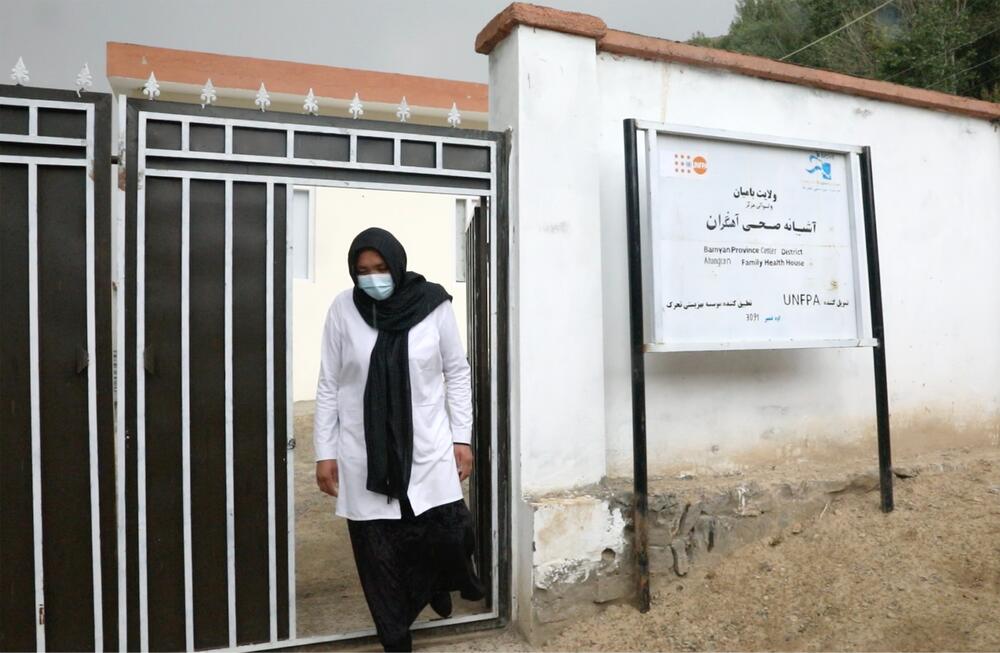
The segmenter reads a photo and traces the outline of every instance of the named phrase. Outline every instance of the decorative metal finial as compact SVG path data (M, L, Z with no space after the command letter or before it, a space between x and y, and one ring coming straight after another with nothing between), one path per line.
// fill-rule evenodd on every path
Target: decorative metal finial
M312 88L310 88L303 104L303 109L307 114L318 115L319 111L319 105Z
M358 93L356 92L349 106L349 111L354 119L357 119L364 114L363 106Z
M160 86L155 77L155 75L152 71L150 75L143 87L142 93L146 95L149 100L154 100L160 96Z
M448 114L447 121L451 127L456 128L461 124L461 115L457 107L457 103L453 102L453 105L451 109Z
M15 65L12 69L12 73L10 78L14 81L15 85L19 85L23 86L27 84L30 79L29 72L24 63L22 57L19 57Z
M78 74L75 83L77 87L78 98L84 92L90 90L93 84L93 78L89 69L89 65L85 63Z
M400 122L406 122L410 118L411 112L405 97L404 95L395 115L399 118Z
M255 105L263 112L267 110L271 104L271 100L263 82L262 82L255 98Z
M207 106L212 105L217 99L217 93L210 77L202 89L200 97L201 102L201 106L203 109Z

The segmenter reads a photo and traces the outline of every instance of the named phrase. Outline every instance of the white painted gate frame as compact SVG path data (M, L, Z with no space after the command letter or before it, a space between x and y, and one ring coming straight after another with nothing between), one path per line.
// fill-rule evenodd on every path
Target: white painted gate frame
M28 135L0 134L0 142L80 147L85 147L85 156L79 159L0 155L0 163L26 164L28 168L29 346L30 371L32 496L33 506L32 526L33 530L36 621L36 649L45 651L43 543L42 522L41 433L39 361L38 266L38 166L86 167L86 223L87 349L92 360L96 355L96 297L94 188L95 150L95 111L92 103L7 97L0 97L0 106L28 107ZM102 589L98 452L96 363L87 365L88 383L88 413L92 564L94 604L94 646L96 651L103 651L103 594ZM86 134L85 139L38 136L38 111L39 107L85 112Z
M141 651L148 651L148 596L146 582L145 448L143 351L144 347L144 261L145 177L179 178L182 182L181 321L182 483L185 575L186 647L193 651L190 461L189 295L190 179L224 180L226 192L225 307L227 506L227 551L229 650L251 651L322 643L374 635L374 628L338 634L300 638L296 634L294 499L294 448L287 456L289 639L277 640L277 633L273 370L274 366L273 317L273 222L274 176L147 169L146 156L274 163L489 179L490 190L445 186L409 185L283 177L277 183L286 183L286 211L291 212L294 185L301 185L440 193L489 198L491 209L490 232L490 261L497 261L497 239L510 237L497 232L498 149L495 141L414 133L184 115L143 111L139 115L137 164L136 303L136 390L140 632ZM266 246L267 382L268 453L270 642L238 646L236 638L233 475L232 364L232 196L234 180L267 184ZM125 231L126 189L121 180L114 191L115 344L118 383L116 390L116 483L118 538L118 590L119 642L127 643L125 473L125 331ZM493 609L489 612L413 624L414 630L494 619L500 617L498 493L498 338L497 265L490 265L491 468ZM293 146L295 132L338 134L350 136L350 157L347 163L295 158ZM286 157L233 154L233 126L279 130L286 132ZM293 437L291 320L293 314L291 229L286 229L286 414L288 438ZM470 145L489 149L491 166L489 173L444 170L442 163L443 144ZM150 118L181 123L181 151L145 148L146 121ZM225 127L225 153L192 152L189 148L191 123L221 125ZM390 165L357 162L357 137L373 136L393 140L394 163ZM435 142L436 169L401 165L401 141ZM126 161L127 97L117 96L119 180Z

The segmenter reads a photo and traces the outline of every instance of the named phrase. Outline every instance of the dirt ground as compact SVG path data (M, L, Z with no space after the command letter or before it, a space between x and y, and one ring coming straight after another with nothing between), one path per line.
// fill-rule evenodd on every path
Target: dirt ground
M612 606L594 618L578 622L542 648L536 650L510 631L458 642L416 641L418 650L465 651L633 651L644 650L845 651L1000 651L1000 450L994 447L940 454L939 465L924 466L915 477L895 480L895 512L880 513L878 491L839 496L819 515L770 538L748 545L708 569L697 564L687 577L653 576L653 609L645 616L629 605Z
M373 627L357 574L350 543L346 520L335 516L335 499L320 493L315 482L315 461L312 435L314 402L295 402L294 429L296 441L295 472L296 603L298 637L307 637L359 631ZM484 611L483 604L462 601L456 592L453 597L455 616ZM428 608L417 621L436 619L436 615Z
M334 516L335 500L322 494L316 486L312 434L313 402L296 402L295 407L294 426L296 442L295 459L295 478L296 604L298 636L304 637L362 630L372 625L353 560L346 521Z

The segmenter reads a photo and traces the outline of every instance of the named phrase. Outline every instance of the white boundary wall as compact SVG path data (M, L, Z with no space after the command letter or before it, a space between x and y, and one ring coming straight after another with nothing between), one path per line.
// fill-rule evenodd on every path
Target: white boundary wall
M521 491L536 494L592 483L605 475L631 474L631 431L624 172L621 120L628 118L872 147L884 301L890 396L896 445L934 431L946 438L968 432L995 437L1000 419L1000 258L994 254L1000 239L1000 135L988 121L686 65L649 61L597 52L593 39L520 26L491 53L491 129L514 128L511 194L514 231L512 307L514 322L514 436L520 447ZM875 436L871 351L866 349L658 354L646 355L650 471L676 465L731 465L756 451L768 455L807 455L825 441L848 443ZM597 439L606 439L605 456L593 449Z
M595 531L590 514L565 533L579 533L577 553L545 541L544 514L557 506L538 496L592 484L605 476L631 475L631 423L623 131L624 118L872 147L884 304L893 441L897 451L923 443L942 447L960 440L1000 444L1000 302L1000 133L987 121L685 65L599 53L593 39L519 25L490 53L490 129L513 129L510 189L512 226L511 291L512 439L515 611L528 629L528 595L554 579L543 577L562 560L597 564L601 543L582 536L592 531L608 533L605 545L618 551L623 544L609 511L606 524ZM873 368L871 349L649 354L646 360L650 473L705 465L719 470L752 461L809 459L848 451L875 456Z
M601 102L600 137L605 367L609 474L628 474L631 467L631 421L628 353L626 245L621 121L628 117L871 147L885 319L888 375L894 444L903 449L922 443L945 445L952 439L996 438L1000 420L1000 258L994 254L1000 235L1000 133L987 121L696 67L601 54L596 55ZM649 461L651 472L677 464L729 465L747 460L808 458L861 441L874 454L874 401L871 351L865 349L647 355Z

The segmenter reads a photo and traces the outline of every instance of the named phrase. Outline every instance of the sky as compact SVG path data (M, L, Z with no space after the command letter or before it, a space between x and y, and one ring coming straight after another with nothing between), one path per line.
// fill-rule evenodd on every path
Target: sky
M10 83L10 70L21 55L31 75L30 86L73 88L74 79L85 61L94 75L94 91L109 91L105 75L105 42L112 41L425 76L487 83L488 57L474 52L474 37L491 18L509 4L509 0L285 0L159 0L0 0L0 83ZM604 20L610 28L684 41L697 31L712 35L725 33L734 15L736 0L541 0L538 4L591 14Z

